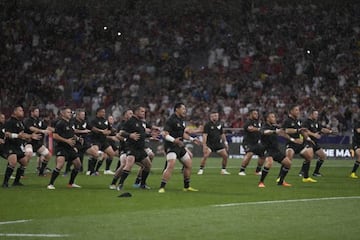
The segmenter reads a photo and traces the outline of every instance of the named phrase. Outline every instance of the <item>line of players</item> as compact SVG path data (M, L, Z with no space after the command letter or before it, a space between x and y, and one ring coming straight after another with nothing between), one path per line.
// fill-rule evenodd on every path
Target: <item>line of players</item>
M54 183L65 163L67 164L65 173L71 172L68 188L79 188L75 181L78 172L82 171L83 158L85 153L90 155L87 174L97 176L104 159L106 163L105 174L115 174L109 189L122 189L125 181L135 163L140 167L134 186L144 189L149 189L146 182L154 155L150 148L146 148L146 139L150 137L153 130L160 134L160 128L148 125L145 120L145 107L138 106L132 110L125 111L122 122L116 130L112 127L111 118L106 118L105 108L99 108L96 112L96 116L89 125L85 118L85 110L78 109L75 116L70 108L65 107L60 110L60 114L53 127L48 127L39 117L39 108L30 108L30 117L24 120L24 109L20 106L16 106L9 120L5 122L5 116L0 114L1 133L0 140L0 151L2 156L8 160L8 165L5 172L3 187L9 187L9 180L18 162L19 164L13 186L23 186L20 180L34 152L40 156L38 175L42 177L52 155L42 142L44 137L52 132L56 144L56 166L52 173L47 189L55 189ZM304 159L301 173L303 182L317 182L309 174L310 162L315 153L319 158L312 176L321 176L319 171L327 156L317 142L322 134L332 134L331 130L320 125L318 121L318 114L317 110L312 110L307 120L302 124L300 120L300 106L294 105L289 108L288 117L282 126L278 125L275 114L271 112L266 114L264 125L260 124L258 110L251 110L244 126L244 139L243 144L246 154L242 162L239 175L246 176L245 170L254 154L259 156L258 165L255 173L260 176L259 187L265 187L264 181L275 159L281 166L277 185L292 186L284 180L290 168L294 154L300 154ZM190 186L190 179L192 164L192 154L184 146L183 140L189 140L201 145L197 138L193 138L190 134L202 132L203 140L203 157L198 174L203 175L206 161L211 152L216 152L223 158L221 174L231 174L226 170L228 146L217 111L211 112L209 121L202 128L192 132L185 126L186 110L185 104L177 103L174 108L174 113L166 122L163 133L163 138L165 143L166 165L164 169L159 191L161 193L165 192L165 186L169 180L177 159L183 164L184 184L184 191L198 191ZM357 157L350 178L357 178L356 171L360 163L359 137L360 131L359 122L354 127L353 147ZM288 140L285 153L280 150L277 135L281 136ZM120 156L116 172L111 172L110 165L114 156Z
M326 158L326 154L318 142L323 134L337 134L331 130L323 126L318 122L319 112L315 109L311 109L308 118L303 122L301 122L300 115L300 109L298 105L290 105L288 115L282 126L278 125L276 115L272 112L265 113L263 125L259 119L259 115L258 111L254 109L249 112L249 117L244 126L244 135L243 146L246 153L242 162L239 174L241 176L246 176L245 170L254 154L259 155L258 163L255 172L260 178L258 185L261 188L265 187L264 181L274 161L281 164L280 172L277 179L277 184L288 187L292 185L284 181L287 174L290 169L292 160L295 154L299 154L304 160L299 176L302 176L302 182L307 183L313 183L318 181L309 176L310 163L315 154L318 158L312 177L321 177L320 169ZM354 125L353 146L356 158L353 168L350 175L351 178L358 178L356 172L360 163L360 122L356 121ZM277 136L287 139L285 153L281 152Z

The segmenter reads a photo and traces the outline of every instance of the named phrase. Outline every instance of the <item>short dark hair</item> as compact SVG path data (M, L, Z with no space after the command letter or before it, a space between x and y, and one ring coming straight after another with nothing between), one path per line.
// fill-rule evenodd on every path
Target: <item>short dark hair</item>
M184 103L180 102L179 102L175 104L174 107L174 111L176 111L176 109L180 108L183 104L184 106Z
M132 107L132 108L134 112L140 109L141 108L146 108L144 106L140 104L137 104Z
M29 112L33 112L37 109L39 109L39 107L35 106L31 106L29 110L31 111Z
M212 110L211 108L210 114L216 113L220 113L219 112L217 108L213 108Z
M128 108L127 109L123 111L122 116L126 116L124 115L129 111L134 111L132 109Z
M289 107L289 112L293 110L295 107L299 107L299 105L297 104L291 104Z
M273 111L267 111L269 112L265 112L264 115L265 119L271 114L277 114Z
M102 110L106 110L105 109L104 107L98 107L96 110L96 114Z

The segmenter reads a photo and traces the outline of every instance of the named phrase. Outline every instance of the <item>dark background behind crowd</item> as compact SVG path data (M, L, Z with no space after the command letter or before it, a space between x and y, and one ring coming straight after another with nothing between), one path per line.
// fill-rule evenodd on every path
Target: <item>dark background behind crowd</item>
M103 106L119 121L123 110L138 102L145 103L147 108L147 120L156 125L162 126L176 101L183 101L188 108L190 124L198 125L206 120L211 109L218 108L227 127L235 128L241 127L250 108L258 108L260 113L271 110L277 112L280 122L286 115L287 106L292 103L300 103L305 116L310 107L318 109L322 123L347 134L351 131L352 122L359 117L360 69L359 61L360 47L360 5L358 1L304 1L216 0L204 1L198 0L172 1L156 0L90 1L1 0L0 5L1 30L0 35L0 108L8 117L15 103L23 104L26 110L31 106L39 106L44 116L54 118L59 108L66 104L73 108L84 107L91 118L98 106Z

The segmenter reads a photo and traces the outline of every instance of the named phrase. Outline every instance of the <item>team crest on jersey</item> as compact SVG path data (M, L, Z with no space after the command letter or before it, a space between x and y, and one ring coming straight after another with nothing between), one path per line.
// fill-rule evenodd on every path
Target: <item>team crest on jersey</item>
M315 125L316 129L317 128L319 127L317 122Z
M220 131L221 127L221 125L220 123L217 127L217 129L219 129Z
M66 126L66 130L70 130L70 127L68 126Z
M86 122L81 126L84 128L88 127L87 126L87 123Z

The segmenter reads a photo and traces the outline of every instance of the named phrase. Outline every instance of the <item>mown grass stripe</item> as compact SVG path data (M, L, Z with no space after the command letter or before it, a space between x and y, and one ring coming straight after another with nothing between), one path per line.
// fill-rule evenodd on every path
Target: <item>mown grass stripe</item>
M211 205L214 207L228 207L246 205L251 205L270 204L282 203L299 202L303 202L318 201L337 200L356 199L360 199L360 196L350 196L348 197L334 197L320 198L300 199L281 200L269 201L250 202L236 203L221 204Z

